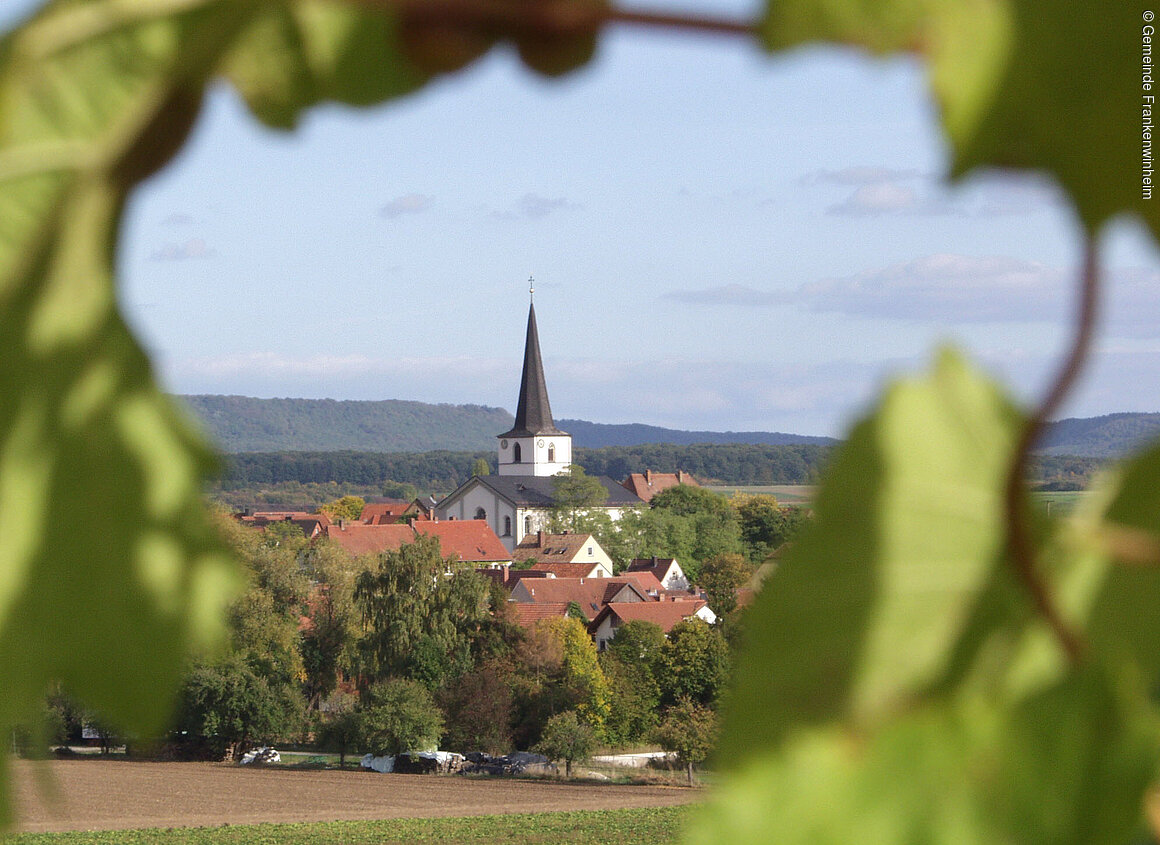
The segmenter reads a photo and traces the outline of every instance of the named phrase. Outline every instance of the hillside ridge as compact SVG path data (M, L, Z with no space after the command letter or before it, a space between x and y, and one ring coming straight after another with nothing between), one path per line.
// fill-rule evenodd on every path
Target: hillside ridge
M295 451L424 452L441 450L460 451L493 451L497 434L510 427L514 418L506 409L472 404L437 404L408 400L259 399L251 397L201 394L179 396L218 448L227 453ZM572 435L576 448L596 448L658 444L834 445L837 438L763 431L736 432L690 431L637 423L609 424L573 419L558 419L557 424ZM1110 458L1119 457L1160 436L1160 412L1124 412L1088 418L1069 418L1053 422L1035 450L1042 454Z

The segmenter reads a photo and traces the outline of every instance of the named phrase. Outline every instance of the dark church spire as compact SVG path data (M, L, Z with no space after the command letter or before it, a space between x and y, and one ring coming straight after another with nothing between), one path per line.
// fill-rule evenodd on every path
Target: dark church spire
M514 437L544 434L564 434L554 424L550 407L541 357L533 302L529 309L523 370L514 427L499 437Z

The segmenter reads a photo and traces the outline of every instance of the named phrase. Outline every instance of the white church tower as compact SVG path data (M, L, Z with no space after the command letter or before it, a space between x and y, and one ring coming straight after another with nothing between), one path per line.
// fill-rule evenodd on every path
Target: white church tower
M498 474L502 476L551 476L567 469L572 462L572 447L571 436L554 425L544 376L533 301L529 309L523 370L514 427L499 436L498 463ZM534 287L529 290L534 296Z

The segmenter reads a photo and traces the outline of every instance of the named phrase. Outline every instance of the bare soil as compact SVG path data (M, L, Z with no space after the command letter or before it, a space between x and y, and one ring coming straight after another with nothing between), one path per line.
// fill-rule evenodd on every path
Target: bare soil
M83 759L39 762L17 761L12 766L18 830L32 832L203 826L415 817L466 816L523 812L612 809L669 806L698 800L697 790L668 786L590 784L540 780L387 774L357 771L309 771L244 767L222 763L162 763L121 760Z

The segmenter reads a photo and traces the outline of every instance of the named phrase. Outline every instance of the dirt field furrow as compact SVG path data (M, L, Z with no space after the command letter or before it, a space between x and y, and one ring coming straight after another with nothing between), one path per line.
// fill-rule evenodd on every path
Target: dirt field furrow
M175 827L286 822L477 815L503 813L669 806L697 800L698 791L666 786L626 786L444 776L404 775L349 771L299 771L240 767L228 764L168 763L98 760L67 760L36 763L17 761L13 767L19 831L51 831ZM42 793L36 767L41 767L54 785L55 799Z

